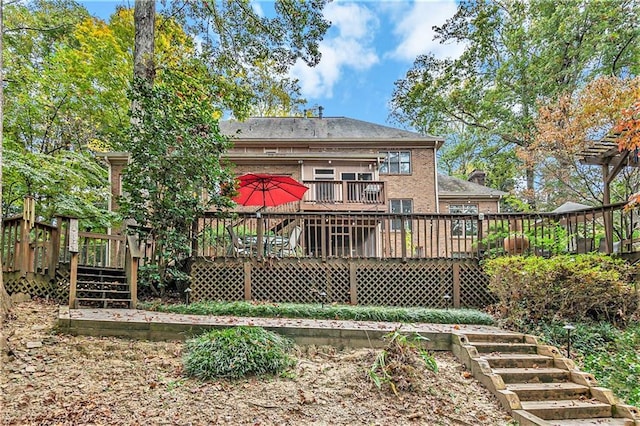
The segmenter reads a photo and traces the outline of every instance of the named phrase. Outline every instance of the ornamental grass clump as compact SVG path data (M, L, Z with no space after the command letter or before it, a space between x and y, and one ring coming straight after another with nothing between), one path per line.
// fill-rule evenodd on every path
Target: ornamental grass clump
M434 357L422 347L421 343L429 339L416 333L404 334L399 329L385 336L387 343L382 351L378 353L372 365L367 372L370 380L378 389L387 388L397 396L402 392L415 392L421 390L420 379L427 370L437 374L438 366Z
M219 378L236 379L251 375L261 376L280 374L296 364L295 359L289 354L293 347L293 342L277 334L258 327L233 327L219 330L212 330L187 341L185 346L184 367L185 374L203 380L210 380Z

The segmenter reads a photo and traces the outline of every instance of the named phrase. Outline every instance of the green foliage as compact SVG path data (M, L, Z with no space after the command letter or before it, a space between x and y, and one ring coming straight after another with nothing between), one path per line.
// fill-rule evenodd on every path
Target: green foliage
M617 329L609 323L604 322L593 324L577 323L571 335L571 344L572 352L582 369L593 374L601 386L612 389L615 395L623 399L628 403L636 406L640 404L640 339L640 323L634 323L623 330ZM565 348L567 341L567 332L563 329L564 323L544 323L523 331L542 336L545 341L559 348Z
M234 327L220 330L212 330L186 342L184 361L184 370L187 375L195 377L201 380L210 380L218 378L238 379L250 375L267 375L280 374L297 363L289 354L293 346L291 341L277 334L265 330L259 327Z
M233 175L222 163L221 158L229 145L228 140L220 134L217 121L218 113L207 100L211 95L207 80L201 80L202 74L197 70L198 64L186 63L178 75L165 69L162 82L150 87L139 83L131 95L134 106L133 120L136 124L125 144L126 150L130 152L131 160L123 175L123 190L126 195L119 199L122 215L148 227L143 236L152 238L156 245L156 258L148 259L151 264L157 264L161 282L166 283L177 275L183 261L190 256L191 244L189 237L193 224L207 209L231 207L231 200L221 188L233 188Z
M384 337L388 342L383 350L378 353L371 367L367 371L370 379L379 390L386 386L398 397L400 391L420 391L419 379L423 374L425 369L432 372L437 373L438 367L434 357L422 348L420 344L428 339L417 333L404 334L398 329Z
M474 167L487 166L488 175L498 177L491 182L499 187L522 176L516 167L524 165L515 155L527 150L535 138L537 130L534 123L539 105L554 100L564 92L571 93L596 75L637 75L640 53L637 43L638 26L629 22L626 16L637 16L640 12L638 3L624 0L555 2L551 1L526 2L520 1L499 2L485 1L458 1L456 14L435 30L437 39L442 43L459 43L465 47L460 57L440 59L432 54L419 56L403 79L396 82L392 100L393 118L425 133L449 135L450 149L456 144L473 145L472 149L458 151L465 158L461 162ZM549 180L543 175L546 158L536 157L536 175L530 163L525 173L527 190L534 191L534 182ZM565 185L550 193L550 197L575 195L575 180L559 182ZM585 188L595 181L588 176L580 181ZM501 153L497 162L494 156Z
M487 260L484 264L484 268L490 278L489 288L499 298L496 307L497 312L507 323L521 327L538 322L567 321L576 322L587 321L608 321L614 323L625 323L638 308L638 295L629 284L631 269L623 260L604 255L590 254L588 255L560 255L548 259L536 256L507 256Z
M258 317L270 317L328 319L366 321L377 321L415 323L419 322L445 324L479 324L490 325L494 322L492 317L486 313L475 310L459 309L442 310L421 308L403 308L339 305L335 304L323 306L308 304L241 302L200 302L187 305L169 305L149 303L139 303L139 308L143 309L184 314L209 315L224 315Z

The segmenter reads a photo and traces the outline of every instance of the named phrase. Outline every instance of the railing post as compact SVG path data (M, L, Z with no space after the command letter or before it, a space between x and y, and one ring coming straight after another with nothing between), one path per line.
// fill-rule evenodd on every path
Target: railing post
M76 299L77 287L77 281L78 259L78 252L71 252L70 269L70 277L69 300L69 309L75 309L77 305Z
M350 279L350 305L357 305L358 301L357 300L357 265L354 259L349 259Z
M252 284L251 280L252 264L251 262L244 262L243 266L244 270L244 301L252 301Z
M138 274L139 260L142 256L142 251L140 248L139 240L138 236L131 235L127 235L126 240L126 247L125 252L129 254L125 259L125 272L127 276L127 281L129 285L130 299L130 308L134 310L137 306L137 288Z
M79 238L78 219L70 219L69 224L69 239L68 243L69 247L69 252L71 253L70 266L70 279L69 302L69 308L72 309L76 308L77 271L78 267L78 242Z
M131 261L130 280L130 309L136 309L137 305L137 285L138 277L137 279L139 261L139 257L132 257Z
M24 217L21 221L20 244L20 260L21 258L20 271L22 276L26 276L27 273L30 272L29 262L31 257L30 254L30 234L29 223Z
M460 274L461 266L459 262L454 262L453 265L453 307L457 309L460 308L461 290Z
M55 278L55 273L58 267L60 251L60 247L61 231L60 233L62 217L56 217L56 226L51 230L51 234L50 249L49 258L48 273L50 278Z

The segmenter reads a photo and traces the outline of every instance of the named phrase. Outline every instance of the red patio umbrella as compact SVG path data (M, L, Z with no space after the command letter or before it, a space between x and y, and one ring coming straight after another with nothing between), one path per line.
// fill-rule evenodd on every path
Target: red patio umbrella
M256 174L250 173L238 177L239 183L238 192L240 193L233 199L236 203L247 206L277 206L286 203L301 200L308 188L299 182L286 175L262 174Z

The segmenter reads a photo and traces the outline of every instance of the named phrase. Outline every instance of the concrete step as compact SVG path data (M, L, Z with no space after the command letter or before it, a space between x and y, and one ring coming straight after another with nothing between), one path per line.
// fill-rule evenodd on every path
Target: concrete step
M505 384L518 383L542 383L565 382L570 381L570 371L557 368L496 368L491 371L501 376Z
M612 412L611 405L598 401L586 399L584 400L573 399L571 400L535 401L521 401L522 409L532 414L545 420L585 419L612 417Z
M548 356L533 354L487 354L482 356L489 364L493 368L549 368L554 367L554 359Z
M470 344L476 348L479 353L518 353L537 354L537 345L533 344L519 343L505 343L483 342L470 342Z
M469 342L487 342L510 343L524 343L524 335L520 333L514 333L506 332L504 333L464 333Z
M554 420L549 421L550 426L590 426L594 425L605 426L634 426L635 422L631 419L619 418L589 418L585 419L576 419Z
M571 382L559 382L557 383L512 383L506 385L507 389L516 393L521 401L566 400L585 398L589 398L591 395L588 387Z

